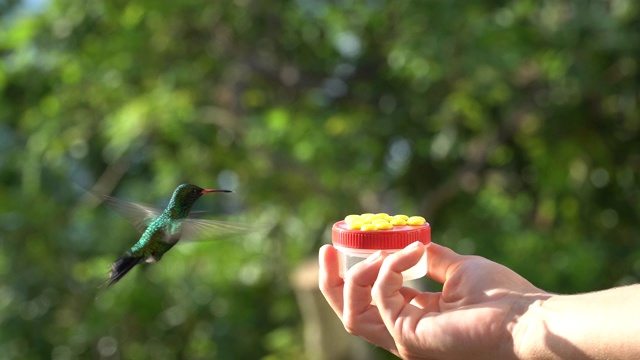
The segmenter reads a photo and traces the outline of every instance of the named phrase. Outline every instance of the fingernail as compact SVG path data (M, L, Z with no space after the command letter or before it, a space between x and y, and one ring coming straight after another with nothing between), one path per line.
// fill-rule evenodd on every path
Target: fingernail
M418 247L418 246L421 242L419 241L415 241L417 242L414 242L407 246L405 249L410 251L413 250Z
M372 263L379 259L381 256L382 252L380 249L372 254L367 258L365 260L366 263Z

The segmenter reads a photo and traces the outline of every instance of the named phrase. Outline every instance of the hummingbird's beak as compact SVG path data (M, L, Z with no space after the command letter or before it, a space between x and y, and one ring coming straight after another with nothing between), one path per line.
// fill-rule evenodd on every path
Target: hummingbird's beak
M218 193L223 192L228 193L232 192L231 190L227 190L209 189L203 189L201 193L203 194L208 193Z

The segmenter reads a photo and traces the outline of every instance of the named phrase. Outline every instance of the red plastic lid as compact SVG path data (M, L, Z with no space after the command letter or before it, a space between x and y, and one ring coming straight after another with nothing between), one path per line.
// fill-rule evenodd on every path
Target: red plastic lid
M375 250L382 249L401 249L414 242L419 241L426 245L431 242L431 234L429 222L419 226L396 226L392 229L371 231L349 230L344 221L337 221L332 228L332 244L348 248L361 249L371 249Z

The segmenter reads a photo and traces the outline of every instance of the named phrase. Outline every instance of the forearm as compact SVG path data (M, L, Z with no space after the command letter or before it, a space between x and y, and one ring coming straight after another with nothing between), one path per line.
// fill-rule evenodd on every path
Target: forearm
M616 288L603 291L577 295L554 295L545 300L532 302L514 329L514 339L519 345L517 351L520 358L547 359L565 358L570 359L623 359L640 358L640 284Z

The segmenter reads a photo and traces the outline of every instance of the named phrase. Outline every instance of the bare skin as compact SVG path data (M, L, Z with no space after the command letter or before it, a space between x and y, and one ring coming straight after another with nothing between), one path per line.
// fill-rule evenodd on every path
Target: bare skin
M429 262L428 276L443 284L443 291L438 293L422 292L402 286L402 272L417 263L426 248L419 242L391 255L379 252L349 270L344 281L338 274L337 251L329 244L320 249L320 288L328 302L342 321L347 331L363 338L405 359L553 359L562 358L617 359L640 358L640 342L636 340L640 332L640 285L612 289L602 292L577 295L554 295L541 290L508 268L478 256L462 256L445 247L433 244L427 247Z

